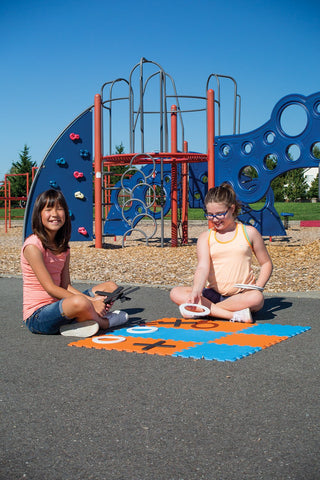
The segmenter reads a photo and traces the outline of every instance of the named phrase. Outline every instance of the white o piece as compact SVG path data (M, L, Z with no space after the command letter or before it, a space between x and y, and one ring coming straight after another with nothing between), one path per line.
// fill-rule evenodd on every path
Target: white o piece
M159 329L156 327L149 326L151 327L143 326L135 326L137 327L132 327L127 329L127 332L130 333L136 333L136 334L140 333L144 334L145 333L153 333L157 331Z
M126 337L120 336L108 335L104 335L102 336L92 337L92 341L95 343L102 344L107 344L120 343L124 341L126 341Z
M197 304L187 303L180 305L179 308L180 312L183 317L192 318L207 316L210 314L210 309L205 306Z
M260 287L254 284L234 284L234 287L244 289L248 289L248 290L252 289L253 290L264 291L264 288L262 287Z

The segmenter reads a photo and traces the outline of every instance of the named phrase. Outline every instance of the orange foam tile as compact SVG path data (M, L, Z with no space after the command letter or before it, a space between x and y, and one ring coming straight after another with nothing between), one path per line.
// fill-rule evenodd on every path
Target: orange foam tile
M82 347L107 350L113 350L162 355L170 355L200 344L197 342L190 342L170 340L160 340L152 338L138 337L124 337L125 341L118 343L96 343L99 338L99 342L103 342L104 338L108 340L108 335L96 337L92 337L88 338L68 344L70 346ZM149 349L144 349L147 347L157 343L158 342L163 342L163 345L156 346ZM136 345L141 344L143 345Z
M289 337L283 336L283 337L268 335L245 334L239 333L240 334L235 333L235 334L230 335L223 338L217 339L208 343L213 343L221 345L223 344L228 345L246 346L266 348L287 339Z
M252 327L253 324L248 324L232 322L217 320L208 320L206 319L202 320L194 319L174 318L164 318L151 322L149 322L145 325L166 328L182 328L188 330L197 330L227 332L235 332L240 331L247 328Z

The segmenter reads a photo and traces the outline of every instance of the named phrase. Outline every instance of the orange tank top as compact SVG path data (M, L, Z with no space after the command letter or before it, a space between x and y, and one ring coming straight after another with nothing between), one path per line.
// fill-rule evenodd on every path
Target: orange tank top
M208 280L208 288L212 288L223 296L230 296L239 293L241 289L233 286L236 284L255 284L255 277L252 268L252 247L244 225L237 222L237 224L234 236L231 240L223 242L216 238L216 232L211 228L208 240L211 259L211 265Z

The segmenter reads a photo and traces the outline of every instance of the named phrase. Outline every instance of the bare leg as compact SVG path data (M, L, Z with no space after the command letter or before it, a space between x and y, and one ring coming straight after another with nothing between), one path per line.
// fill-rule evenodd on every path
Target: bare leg
M111 281L103 283L102 283L92 288L93 293L95 293L97 291L112 292L118 288L118 286L115 282Z
M97 322L101 328L106 329L110 326L108 320L103 318L97 314L93 306L91 301L84 296L75 294L71 296L64 299L62 303L63 313L69 318L74 318L76 321L81 322L89 320L93 320Z
M248 291L230 297L217 304L213 303L205 297L201 296L201 304L210 309L210 315L214 317L226 320L231 320L235 311L237 311L248 308L253 311L257 311L261 309L264 302L264 298L262 293L258 291ZM191 287L178 286L173 288L170 293L171 300L178 305L188 302L192 289Z

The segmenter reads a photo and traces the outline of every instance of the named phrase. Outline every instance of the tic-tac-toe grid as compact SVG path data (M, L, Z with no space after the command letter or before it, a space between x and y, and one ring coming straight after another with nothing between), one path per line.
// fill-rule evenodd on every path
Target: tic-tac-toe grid
M163 318L148 324L114 330L101 335L72 342L69 346L92 348L103 350L114 350L130 352L163 355L188 358L223 361L234 361L255 353L308 330L311 328L306 326L279 325L266 323L262 324L245 324L211 320L190 320L178 318Z

